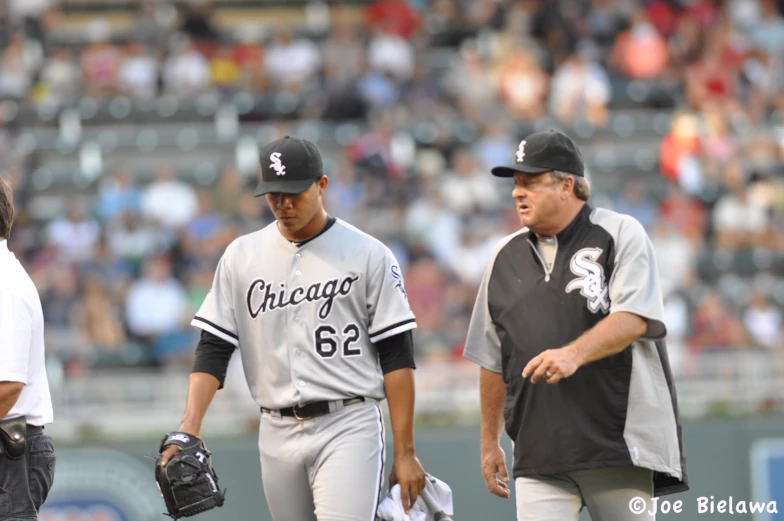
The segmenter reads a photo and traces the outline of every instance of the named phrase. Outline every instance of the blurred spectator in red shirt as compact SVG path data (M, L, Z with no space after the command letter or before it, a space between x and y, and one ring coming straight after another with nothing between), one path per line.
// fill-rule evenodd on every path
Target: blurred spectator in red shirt
M713 28L708 37L705 50L700 60L686 69L686 97L691 105L698 108L703 108L707 105L720 104L725 106L729 110L736 110L740 106L737 99L738 81L738 69L744 58L744 52L735 45L730 39L731 28L725 24L718 28Z
M118 74L122 60L121 52L105 38L108 35L98 34L94 42L89 45L83 52L81 61L83 74L83 82L89 95L98 97L116 92Z
M693 334L688 341L690 350L695 353L705 350L733 348L747 344L749 339L746 331L741 320L737 317L724 305L719 294L716 290L710 289L694 313L692 321Z
M405 39L410 39L419 24L419 14L404 0L378 0L366 8L366 16L369 24L374 27L381 24L385 24L392 32Z
M706 212L704 207L697 201L687 197L679 187L675 184L670 184L667 198L663 200L660 206L660 212L661 218L667 220L675 226L677 230L693 244L701 242L704 237L706 218Z
M669 57L669 52L666 41L648 19L642 10L637 16L632 26L619 34L615 41L610 58L610 62L615 69L634 79L647 79L659 76L664 70L667 65Z
M644 10L647 18L662 35L669 36L675 32L678 22L678 18L671 3L665 0L651 0L645 4Z
M718 21L721 14L721 9L717 0L692 0L694 1L687 2L684 11L685 15L692 17L700 23L703 28L709 28L715 25Z
M259 41L260 37L255 31L239 29L238 32L238 41L231 49L231 58L240 70L240 85L247 90L262 91L266 88L267 82L263 72L264 68L264 53Z
M689 112L682 112L674 115L671 131L662 139L660 150L660 168L663 178L673 182L678 182L680 165L682 160L685 156L694 155L700 151L700 140L698 130L698 122L696 116Z

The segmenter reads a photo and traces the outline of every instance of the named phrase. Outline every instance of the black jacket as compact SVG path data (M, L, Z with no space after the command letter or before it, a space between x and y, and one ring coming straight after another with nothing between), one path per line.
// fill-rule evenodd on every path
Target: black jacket
M524 229L503 239L494 250L482 281L470 325L464 356L489 370L504 374L507 396L504 412L506 431L514 442L514 477L529 476L617 466L634 465L654 470L655 495L661 495L688 490L685 461L676 395L664 340L666 333L662 298L654 252L643 227L631 217L586 204L575 218L557 237L557 250L551 272L547 272L538 249L536 235ZM526 364L541 352L566 346L610 314L623 311L637 314L649 320L645 335L621 352L579 368L575 374L553 385L542 382L533 385L521 375Z

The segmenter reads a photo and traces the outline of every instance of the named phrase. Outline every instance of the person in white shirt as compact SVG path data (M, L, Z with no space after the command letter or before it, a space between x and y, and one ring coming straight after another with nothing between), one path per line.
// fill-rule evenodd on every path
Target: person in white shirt
M5 491L5 501L0 495L0 520L34 520L46 498L54 480L56 458L52 438L43 434L44 426L53 423L53 409L45 366L44 331L44 319L39 294L30 277L7 245L13 221L13 192L10 184L0 177L0 470L0 490Z

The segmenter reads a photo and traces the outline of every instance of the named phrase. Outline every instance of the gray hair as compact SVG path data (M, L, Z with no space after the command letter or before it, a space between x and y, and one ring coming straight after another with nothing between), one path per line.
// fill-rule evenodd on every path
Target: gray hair
M583 177L560 171L554 170L551 173L554 184L563 181L569 177L574 178L574 186L573 190L574 194L579 200L586 201L590 198L591 192L590 182Z
M14 216L13 197L13 192L11 184L0 176L0 239L8 239L11 231Z

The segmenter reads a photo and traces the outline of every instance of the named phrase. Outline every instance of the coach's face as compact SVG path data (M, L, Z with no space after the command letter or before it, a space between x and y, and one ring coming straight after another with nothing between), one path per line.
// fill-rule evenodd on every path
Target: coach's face
M322 197L328 182L327 176L323 176L302 193L296 194L273 193L265 194L268 204L280 227L289 234L294 235L306 229L323 210Z
M549 173L539 174L530 174L516 173L514 177L515 185L512 194L516 202L516 208L518 216L522 225L529 228L532 232L545 235L551 235L558 232L555 228L558 221L557 217L562 207L564 199L565 188L562 183L556 182Z

